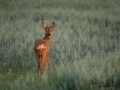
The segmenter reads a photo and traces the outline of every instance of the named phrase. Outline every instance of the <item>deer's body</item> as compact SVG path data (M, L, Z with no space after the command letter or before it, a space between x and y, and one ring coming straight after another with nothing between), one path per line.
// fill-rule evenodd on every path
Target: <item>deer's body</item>
M45 30L45 35L43 39L38 39L35 41L34 48L35 55L37 64L37 72L39 75L39 70L42 75L43 70L42 72L43 65L44 66L47 62L48 58L48 46L50 42L52 31L52 30L55 25L55 24L53 21L50 26L51 27L47 27L45 23L43 22L42 21L42 26Z

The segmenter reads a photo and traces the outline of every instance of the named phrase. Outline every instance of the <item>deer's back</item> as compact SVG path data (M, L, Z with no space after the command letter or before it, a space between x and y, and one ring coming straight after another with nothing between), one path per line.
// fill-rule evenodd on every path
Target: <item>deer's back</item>
M34 50L36 54L41 54L42 55L44 53L48 52L48 46L44 39L37 39L35 42L34 46Z

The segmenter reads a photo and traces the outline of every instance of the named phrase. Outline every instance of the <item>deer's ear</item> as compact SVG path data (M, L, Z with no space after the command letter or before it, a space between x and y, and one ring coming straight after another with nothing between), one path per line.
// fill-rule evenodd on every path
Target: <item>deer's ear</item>
M50 26L52 29L55 25L55 22L52 22Z
M46 26L46 25L43 21L42 23L42 26L45 30Z

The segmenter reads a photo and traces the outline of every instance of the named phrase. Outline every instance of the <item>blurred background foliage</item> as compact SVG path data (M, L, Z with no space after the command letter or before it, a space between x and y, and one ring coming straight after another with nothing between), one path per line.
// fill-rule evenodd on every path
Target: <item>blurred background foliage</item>
M72 0L59 0L61 1L53 0L0 0L0 90L28 90L26 89L33 90L91 90L95 89L96 90L102 90L98 87L102 82L109 87L111 86L111 82L114 82L116 86L112 88L116 90L120 90L120 1L118 0ZM44 72L45 73L41 76L36 75L35 68L36 70L36 65L33 48L34 42L35 40L44 36L44 30L41 26L42 20L49 25L53 20L56 24L55 28L54 28L51 42L49 46L49 56L48 69L48 73ZM92 81L98 83L94 86Z

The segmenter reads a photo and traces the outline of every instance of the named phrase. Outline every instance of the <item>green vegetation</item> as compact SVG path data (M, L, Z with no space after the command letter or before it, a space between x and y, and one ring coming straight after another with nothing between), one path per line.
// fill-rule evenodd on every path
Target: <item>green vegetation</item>
M58 0L60 1L52 0L0 0L0 90L61 90L102 90L98 86L103 84L115 90L120 90L120 1L118 0L72 0L74 1L66 0ZM44 36L44 30L41 25L42 20L48 25L53 21L57 24L53 30L53 33L51 42L49 46L49 56L48 69L48 73L44 72L42 76L38 76L35 71L36 67L36 63L34 55L33 46L35 40ZM112 80L117 87L110 87Z

